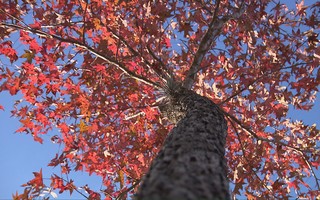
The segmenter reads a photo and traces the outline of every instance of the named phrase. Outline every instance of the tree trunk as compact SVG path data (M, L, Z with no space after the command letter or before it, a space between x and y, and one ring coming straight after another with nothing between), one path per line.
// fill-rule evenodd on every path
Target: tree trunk
M163 147L152 163L149 171L143 179L139 189L136 195L136 200L210 200L226 200L230 199L229 192L229 186L226 171L227 171L225 159L224 155L225 151L225 144L227 127L225 119L218 106L208 99L188 90L180 88L178 92L170 93L169 101L164 107L160 108L172 121L179 121L169 134L164 143Z

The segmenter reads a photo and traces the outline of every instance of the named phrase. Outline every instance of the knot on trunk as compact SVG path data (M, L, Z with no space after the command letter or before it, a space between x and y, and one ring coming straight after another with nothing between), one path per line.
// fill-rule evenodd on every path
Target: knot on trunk
M167 85L164 88L164 92L165 96L164 101L163 99L159 108L163 117L167 118L171 123L176 124L183 118L184 118L188 109L188 105L186 104L185 99L189 97L193 92L183 87L182 84L171 79L167 81Z

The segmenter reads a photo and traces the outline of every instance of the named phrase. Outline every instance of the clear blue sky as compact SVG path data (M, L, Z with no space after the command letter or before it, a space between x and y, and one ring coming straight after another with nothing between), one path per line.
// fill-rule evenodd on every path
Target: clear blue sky
M5 106L5 111L0 111L0 145L1 149L0 154L0 199L13 199L11 194L17 191L22 192L23 188L20 186L30 180L34 177L32 172L37 172L42 168L44 178L49 178L54 173L60 176L59 168L46 167L47 165L52 158L59 152L59 145L50 142L50 136L45 136L44 144L41 144L34 141L31 135L29 135L14 133L19 127L20 123L17 118L11 117L10 111L13 107L14 101L19 99L18 96L13 97L6 93L0 93L0 105ZM101 178L92 176L90 177L85 173L81 172L70 176L73 180L81 186L88 184L90 188L99 190L101 183ZM64 199L62 198L70 199L68 192L62 194L58 194L58 199ZM83 197L75 193L72 195L72 199L78 198L83 200ZM48 185L50 180L49 179L47 183Z

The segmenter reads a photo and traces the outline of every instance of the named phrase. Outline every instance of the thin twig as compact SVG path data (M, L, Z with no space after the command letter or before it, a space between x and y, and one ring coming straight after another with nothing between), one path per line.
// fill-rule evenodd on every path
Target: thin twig
M83 44L86 44L85 34L86 30L86 16L88 3L89 2L85 1L86 5L84 10L83 21L83 27L82 40Z
M19 22L26 26L28 26L25 22L14 16L4 10L0 8L0 12L2 12L6 15Z
M77 189L77 187L72 184L72 186L75 186L71 189L73 189L77 192L82 196L87 199L89 199L89 197L88 197ZM71 182L67 180L62 177L59 177L59 178L68 183L69 183Z
M305 155L301 150L293 149L295 151L299 153L302 157L304 161L307 165L309 169L310 169L312 174L315 179L315 180L317 187L318 191L320 191L320 189L319 180L320 180L315 173L312 166L308 160ZM289 145L288 148L291 148Z
M125 195L130 191L136 187L140 182L140 180L139 180L133 184L132 185L132 186L128 188L119 194L115 200L122 200Z
M166 71L167 74L163 77L161 78L164 78L170 75L170 71L169 73L168 70L167 71L166 66L159 57L156 56L150 47L151 46L146 45L147 47L148 53L161 65L163 70ZM161 72L159 69L159 72L157 72L160 76L161 74L161 73L163 74L164 72Z
M247 85L243 88L238 91L237 91L233 94L221 102L218 103L218 105L221 105L229 101L233 98L237 96L242 93L242 92L246 90L256 82L262 78L262 76L263 78L265 74L263 74L263 75L252 81Z

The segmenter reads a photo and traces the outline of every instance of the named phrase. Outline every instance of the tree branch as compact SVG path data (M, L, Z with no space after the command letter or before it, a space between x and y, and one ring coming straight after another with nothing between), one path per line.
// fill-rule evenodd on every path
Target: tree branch
M107 30L111 32L115 38L117 38L119 40L130 50L134 57L135 56L140 56L143 61L144 61L148 68L154 72L154 73L158 75L159 78L163 80L163 76L162 78L161 73L153 68L151 63L146 59L144 57L141 53L137 52L134 48L130 46L126 40L120 35L116 33L110 28L106 26ZM159 60L162 61L159 58L155 57L154 53L150 50L148 46L147 45L147 50L148 50L150 55L159 62ZM163 66L165 66L163 62L161 62L159 63Z
M259 76L254 80L252 81L247 85L243 88L237 91L230 96L228 97L224 100L218 103L217 105L221 105L229 101L233 98L237 96L247 89L258 81L267 76L271 74L273 75L273 73L280 72L281 70L288 69L301 65L305 65L309 63L297 63L290 66L284 67L286 66L280 67L280 68L273 71L273 70L265 72L260 76Z
M246 90L255 83L259 80L263 78L264 76L270 74L268 73L264 73L263 75L252 81L247 85L243 88L238 91L237 91L233 94L218 104L219 105L221 105L229 101L233 98L237 96L242 93L242 92Z
M244 147L239 134L235 125L233 122L234 121L229 120L236 134L239 141L239 143L241 147L242 153L243 151L243 156L247 163L250 167L251 169L254 173L257 178L262 184L270 193L275 199L276 197L273 193L261 179L256 171L252 166L252 165L249 159L247 158Z
M243 125L242 124L240 121L233 116L221 109L220 109L228 118L235 131L241 146L242 147L242 144L239 135L233 122L233 121L237 123L242 128L248 132L249 132L250 135L254 137L258 140L264 141L270 143L286 146L287 148L291 149L301 155L302 158L310 170L315 180L317 187L318 190L320 190L320 188L319 179L314 171L312 166L310 162L306 157L304 151L296 147L291 146L281 141L272 140L265 138L260 137L255 134L257 133L255 133L247 127ZM247 159L244 153L244 157L248 161ZM242 149L243 153L245 152L244 151L244 149ZM249 162L247 163L251 166ZM256 172L253 169L254 173ZM270 191L268 188L267 189Z
M244 6L241 6L238 10L238 12L236 12L232 15L230 16L226 16L219 19L217 16L218 16L220 1L221 0L217 0L213 18L212 19L208 27L208 29L206 33L202 39L199 45L199 47L194 57L193 63L191 65L190 69L188 70L186 78L183 84L187 89L191 89L192 86L195 80L198 69L199 68L204 57L209 50L213 43L217 38L221 32L221 31L223 27L230 19L239 18L244 12Z
M224 114L226 116L230 119L228 120L232 120L237 123L240 127L246 131L252 136L258 140L264 141L270 143L276 143L290 148L295 150L296 151L303 153L304 152L308 153L309 151L298 149L300 148L295 147L278 140L264 138L259 136L248 127L242 124L242 122L232 115L228 113L222 109L220 109Z
M126 194L136 187L140 182L142 180L139 180L137 181L133 184L131 185L133 186L131 186L122 192L117 196L115 200L119 200L126 199L124 198Z
M46 32L32 28L28 26L22 26L13 24L1 23L0 22L0 26L13 28L19 30L23 30L30 33L38 35L39 37L48 38L52 38L62 42L68 43L81 48L88 51L98 57L112 65L116 66L119 69L132 78L137 80L141 82L156 88L160 89L161 87L160 85L154 82L147 79L146 78L135 73L126 68L122 63L120 63L114 59L106 56L92 48L76 40L72 39L67 39L56 35L50 34Z
M76 187L75 187L72 183L72 187L73 185L74 187L71 188L75 190L75 191L86 199L89 199L89 197L88 197L83 193ZM65 179L66 178L60 177L59 176L60 179L67 183L70 183L70 181Z

